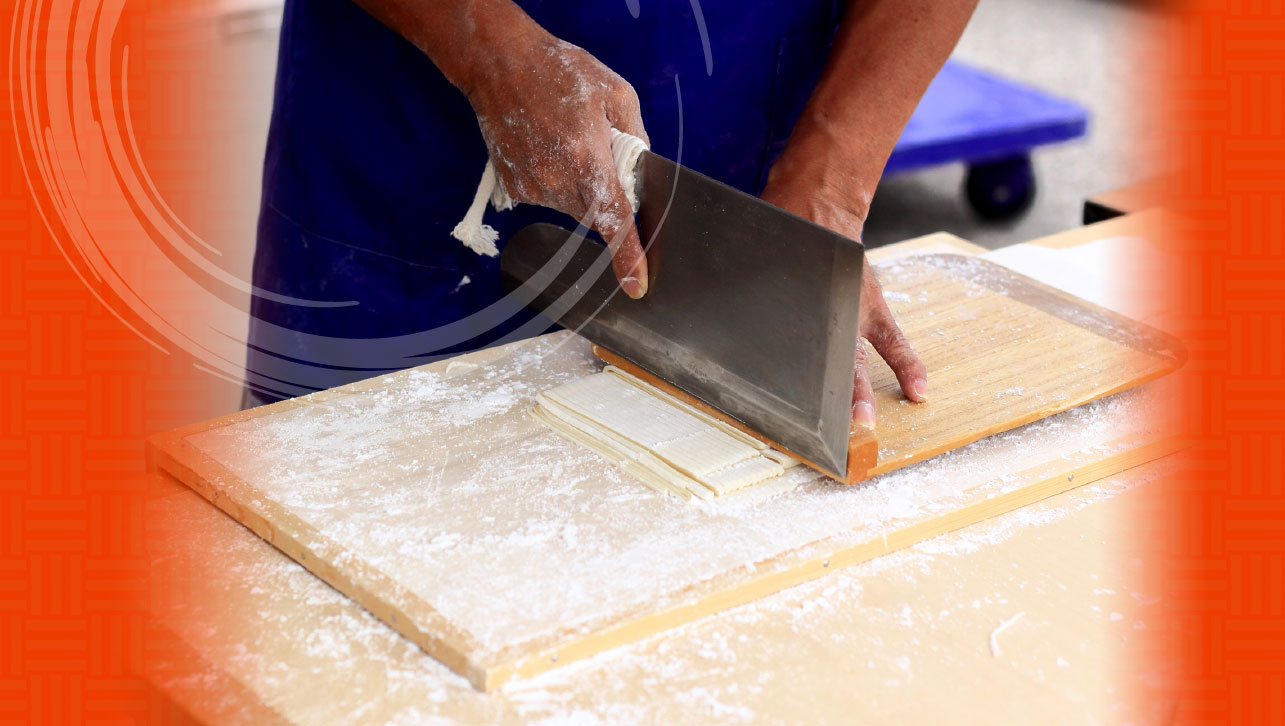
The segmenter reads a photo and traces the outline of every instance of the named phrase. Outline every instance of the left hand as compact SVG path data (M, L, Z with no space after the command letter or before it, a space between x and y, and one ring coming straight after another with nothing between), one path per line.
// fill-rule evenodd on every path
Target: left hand
M859 240L869 204L870 195L851 191L861 187L853 180L844 178L841 170L827 169L825 174L807 174L795 169L792 165L778 163L772 170L762 196L764 200L852 239ZM859 336L869 342L894 372L905 396L916 403L926 400L927 370L913 350L889 310L871 265L864 263L860 307ZM874 395L869 376L866 346L859 341L855 355L853 421L871 430L875 425Z

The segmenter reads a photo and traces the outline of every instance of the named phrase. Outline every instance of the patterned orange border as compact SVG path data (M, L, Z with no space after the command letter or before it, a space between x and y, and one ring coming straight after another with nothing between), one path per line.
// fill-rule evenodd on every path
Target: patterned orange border
M128 73L135 128L146 134L173 112L149 86L147 68L67 62L69 40L92 35L105 5L19 1L7 15L0 176L0 722L169 721L176 711L150 694L137 673L158 648L144 636L144 604L152 584L146 579L142 437L199 417L203 404L190 395L207 381L183 352L164 351L145 338L155 332L122 308L67 245L72 231L48 211L70 204L88 216L119 214L120 209L94 208L94 184L48 191L32 184L16 148L34 132L18 123L22 95L15 81L62 87ZM1202 442L1181 479L1164 488L1153 509L1169 565L1160 571L1174 618L1173 650L1155 655L1179 667L1178 722L1285 722L1281 683L1285 672L1285 464L1281 455L1285 397L1281 350L1285 342L1285 256L1285 10L1278 2L1188 2L1174 8L1173 34L1141 60L1155 66L1154 99L1139 99L1140 127L1159 130L1163 155L1182 170L1169 187L1169 203L1189 219L1172 243L1191 253L1171 283L1185 305L1192 385L1182 413ZM147 16L163 4L130 0L109 43L144 43ZM59 152L46 158L61 165L83 163L52 127L33 130ZM89 124L122 120L118 106ZM36 21L20 24L19 16L35 8ZM184 300L153 299L153 305L183 305Z

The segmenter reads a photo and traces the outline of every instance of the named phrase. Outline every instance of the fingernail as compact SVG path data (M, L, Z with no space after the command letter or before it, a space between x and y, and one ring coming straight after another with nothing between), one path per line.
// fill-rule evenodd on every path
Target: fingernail
M866 429L875 430L875 409L869 402L863 401L858 401L853 408L853 418L854 422Z
M917 399L921 401L927 400L927 396L926 392L927 388L927 383L925 379L916 379L911 386Z
M634 276L627 276L621 280L622 289L631 299L640 299L645 295L646 289L645 282Z

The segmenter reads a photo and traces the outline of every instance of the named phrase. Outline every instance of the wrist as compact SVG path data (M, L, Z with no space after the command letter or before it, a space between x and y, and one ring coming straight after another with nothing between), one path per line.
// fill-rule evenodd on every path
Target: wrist
M767 190L787 187L803 190L817 202L838 208L864 222L882 169L882 161L872 163L864 153L859 139L843 133L832 124L808 122L801 119L791 135L786 148L769 172Z
M470 49L468 61L459 81L452 81L471 101L478 95L488 93L497 86L511 87L516 78L532 73L541 55L547 55L546 48L558 41L514 4L505 0L502 18L494 22L479 23L468 45Z
M398 30L424 51L448 80L468 97L507 75L512 75L522 64L513 60L540 44L549 42L552 37L511 0L479 0L435 6L436 11L424 10L415 14L415 21L409 31Z

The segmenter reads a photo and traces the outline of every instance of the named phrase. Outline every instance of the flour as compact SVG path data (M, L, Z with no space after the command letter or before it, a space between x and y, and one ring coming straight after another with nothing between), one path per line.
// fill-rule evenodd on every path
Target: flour
M993 657L998 657L1001 653L997 638L1000 634L1017 623L1026 613L1022 611L1005 620L992 631L989 636L989 645Z
M365 562L394 578L476 641L478 657L564 629L587 629L635 609L680 604L688 587L746 565L779 567L882 536L907 524L1019 486L1011 473L1084 450L1107 451L1128 431L1147 425L1150 400L1142 389L1087 405L854 486L840 486L801 466L785 472L777 495L728 507L689 506L641 487L593 454L549 431L523 414L538 392L595 371L599 365L584 348L562 349L569 332L521 345L490 363L446 376L434 370L417 370L384 379L378 392L348 389L320 398L307 417L294 408L188 438L193 445L259 487L249 498L275 501L319 531L341 556ZM963 538L955 547L984 546Z

